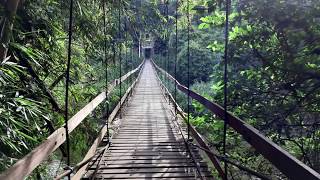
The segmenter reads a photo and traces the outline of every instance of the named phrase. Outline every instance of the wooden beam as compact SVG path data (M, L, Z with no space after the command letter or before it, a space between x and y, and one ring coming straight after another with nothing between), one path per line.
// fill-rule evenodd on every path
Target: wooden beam
M267 159L275 166L284 174L288 177L293 180L299 180L303 179L314 180L320 180L320 174L315 171L297 159L279 146L263 135L255 128L229 112L227 112L228 120L228 124L237 132L242 135L244 139L256 149L256 151L263 155ZM174 78L169 74L153 62L154 66L161 72L170 78L177 86L180 91L186 94L190 94L193 99L196 100L213 113L223 119L224 119L225 110L221 106L217 104L212 102L193 91L182 85Z
M211 153L205 152L207 156L218 172L220 177L223 179L225 179L225 174L222 168L219 160ZM210 149L209 147L198 131L191 125L190 127L190 131L192 136L200 146L209 150ZM177 108L177 112L183 119L186 123L186 115L183 111L182 109L177 103L170 92L169 91L164 85L158 77L159 82L160 80L160 85L164 88L165 92L169 95L169 99ZM154 64L155 66L157 65L155 64Z
M141 70L138 77L133 83L130 87L129 87L124 95L121 99L121 100L114 109L110 115L107 120L110 125L113 120L114 120L119 111L121 107L129 96L133 90L141 74ZM99 145L103 139L107 132L107 126L105 125L100 132L98 136L95 140L90 148L82 161L83 162L87 161L87 160L95 154ZM77 171L75 175L70 179L74 180L78 180L81 179L85 172L87 168L88 164L86 164ZM141 64L137 69L133 70L131 74L135 73L135 72L141 68L143 64ZM129 71L128 75L130 73Z
M65 127L61 127L53 133L43 142L33 150L21 159L17 161L14 165L5 171L0 175L0 179L11 180L18 180L23 179L29 175L33 170L53 152L61 145L66 141ZM68 120L69 134L90 114L99 104L105 100L106 96L106 92L102 92L78 112L70 119ZM126 80L126 79L139 70L142 66L144 62L142 62L138 67L132 71L121 77L122 81ZM115 79L109 86L108 91L108 96L112 91L118 84L119 79Z
M61 127L53 133L42 143L32 151L23 158L21 159L11 167L0 175L0 179L13 180L18 180L23 179L27 176L44 160L61 145L66 141L65 127ZM100 94L76 114L68 121L69 133L71 133L83 120L88 115L104 100L106 96L105 92Z

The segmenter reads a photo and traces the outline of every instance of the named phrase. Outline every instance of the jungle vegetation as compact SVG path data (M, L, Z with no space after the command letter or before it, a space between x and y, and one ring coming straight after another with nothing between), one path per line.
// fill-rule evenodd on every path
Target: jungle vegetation
M313 169L320 173L320 0L232 0L229 37L228 100L228 110L253 126L266 136ZM119 7L119 1L111 0L76 0L74 7L74 22L73 26L71 80L69 106L70 115L74 114L104 89L106 83L105 70L105 58L108 63L108 83L119 76L119 53L122 58L121 68L124 73L138 66L143 58L139 56L139 42L144 34L149 33L155 40L154 60L183 84L187 84L187 34L188 26L186 13L190 11L190 64L190 75L191 89L213 101L222 104L224 96L223 69L225 10L225 0L190 0L189 10L186 1L168 0L168 12L164 1L150 0L122 0ZM0 172L5 170L30 151L64 123L65 74L67 58L67 52L69 1L57 0L39 0L35 1L13 0L0 0L1 31L0 62ZM274 179L287 179L281 173L259 154L238 134L230 128L227 134L227 154L233 160ZM81 161L104 122L106 115L104 103L71 134L72 164ZM218 152L222 152L223 121L214 116L197 102L193 101L191 109L192 123ZM34 172L30 179L51 179L59 169L59 164L64 163L63 146ZM231 166L229 175L233 179L252 179L250 175ZM107 103L112 108L119 99L117 88ZM178 103L185 109L187 108L186 97L178 93ZM178 4L178 34L175 33L176 4ZM105 3L106 24L104 28L103 2ZM104 54L104 41L107 42L106 58ZM177 74L174 73L174 63L177 63ZM173 84L168 83L169 87L173 94ZM177 62L174 56L177 51ZM119 9L121 16L119 22ZM178 36L178 42L174 39Z

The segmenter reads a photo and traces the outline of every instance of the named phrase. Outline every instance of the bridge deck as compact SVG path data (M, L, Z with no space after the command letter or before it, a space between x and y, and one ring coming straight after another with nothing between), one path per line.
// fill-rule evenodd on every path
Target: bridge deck
M150 61L146 61L145 67L143 68L140 80L138 82L132 97L129 101L128 106L124 108L122 117L119 121L120 127L117 133L112 139L112 143L108 150L90 167L85 177L89 178L93 176L95 170L97 170L94 176L99 179L151 179L155 178L168 179L195 179L195 164L186 151L185 145L182 137L174 126L174 116L170 110L171 106L167 102L159 86L156 73L152 66ZM211 177L206 165L202 160L197 151L193 149L193 153L200 167L203 176Z

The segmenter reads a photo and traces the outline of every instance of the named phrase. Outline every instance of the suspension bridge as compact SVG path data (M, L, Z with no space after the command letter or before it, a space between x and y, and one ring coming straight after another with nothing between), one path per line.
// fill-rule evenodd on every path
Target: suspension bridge
M160 80L158 74L162 74L176 84L177 89L199 102L214 114L223 119L225 112L223 108L182 85L169 74L158 66L152 60L146 59L137 68L129 72L109 85L108 91L100 94L68 121L68 134L72 132L110 93L115 87L135 74L139 74L108 118L105 125L82 161L73 167L67 168L65 172L55 178L60 179L68 176L72 179L177 179L214 179L209 167L214 167L222 179L226 179L225 173L220 162L229 163L261 179L270 179L240 164L235 163L216 153L201 136L192 125L186 123L186 115L176 103L174 98ZM243 136L245 140L289 178L298 180L303 179L314 180L320 178L319 174L301 162L260 133L256 129L230 113L227 113L230 127ZM6 171L0 175L0 179L13 180L24 179L52 153L66 141L65 127L62 127L49 136L44 142ZM113 130L111 134L109 128Z
M190 99L198 102L214 115L220 118L237 133L241 134L245 141L289 179L298 180L304 179L311 180L320 180L320 175L315 171L300 161L266 137L256 129L241 119L228 112L226 106L222 107L193 91L189 87L189 82L187 87L178 82L175 78L176 74L173 76L160 67L150 58L146 58L140 65L123 76L120 69L120 77L107 85L106 90L101 93L69 119L67 110L65 125L54 132L44 141L29 153L0 175L0 180L21 180L26 178L54 152L65 143L69 149L69 135L101 104L106 101L115 88L124 82L136 77L107 118L104 125L88 151L82 161L71 167L70 162L70 154L68 149L67 164L62 173L56 176L55 179L130 179L228 179L228 175L226 165L233 166L260 179L272 179L230 159L225 154L218 154L201 135L189 122L189 113L185 113L176 102L176 97L171 94L160 78L162 77L174 84L175 89L187 95L189 104ZM66 89L68 90L69 75L71 59L72 23L72 9L73 5L71 0L70 8L68 61L66 77ZM228 51L228 33L226 33L225 70L226 75ZM226 32L228 32L228 21L230 1L226 3ZM143 45L149 50L153 48L153 41L148 41ZM189 50L190 28L188 28L188 63L189 61ZM106 27L105 17L103 26ZM119 27L119 35L122 28ZM66 102L66 110L69 108ZM119 14L119 25L121 17ZM176 31L176 42L178 37ZM66 98L69 96L67 91Z

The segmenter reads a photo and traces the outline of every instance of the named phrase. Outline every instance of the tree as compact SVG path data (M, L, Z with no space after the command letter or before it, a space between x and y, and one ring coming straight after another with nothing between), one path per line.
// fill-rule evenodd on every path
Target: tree
M13 26L13 23L19 3L23 3L19 1L21 0L11 0L13 1L7 0L9 1L4 1L0 2L3 7L4 7L3 11L4 15L1 19L1 21L0 23L2 28L1 29L0 44L1 42L0 51L0 59L3 60L6 58L8 49L8 44L10 40L10 37Z

